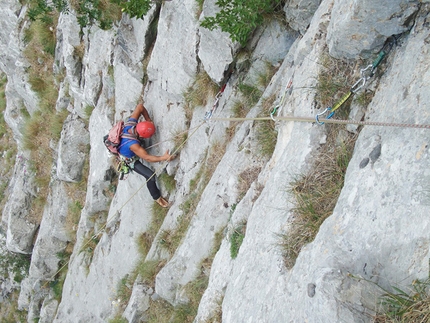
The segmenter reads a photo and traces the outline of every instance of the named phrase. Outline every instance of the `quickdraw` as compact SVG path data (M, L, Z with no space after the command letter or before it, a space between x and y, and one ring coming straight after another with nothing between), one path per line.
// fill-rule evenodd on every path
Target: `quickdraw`
M228 82L230 79L233 73L234 68L232 67L231 67L228 72L226 79L223 86L221 87L220 91L216 94L214 103L211 109L205 113L204 121L209 121L213 115L219 104L220 98L221 98L224 91Z
M344 95L342 97L336 104L331 107L327 107L325 110L320 113L316 114L315 119L317 124L322 125L325 123L319 120L320 117L327 113L326 119L330 119L335 114L336 110L340 108L353 94L357 93L360 89L364 87L366 83L376 72L377 68L385 57L389 52L397 41L399 37L391 36L387 41L375 60L370 64L364 68L360 70L360 78L357 82L353 84L349 91Z
M286 86L282 97L280 101L272 110L270 114L270 116L274 122L275 120L274 116L277 112L278 116L283 106L284 101L287 93L290 95L292 91L292 86L293 82L292 82L294 74L295 73L293 73Z

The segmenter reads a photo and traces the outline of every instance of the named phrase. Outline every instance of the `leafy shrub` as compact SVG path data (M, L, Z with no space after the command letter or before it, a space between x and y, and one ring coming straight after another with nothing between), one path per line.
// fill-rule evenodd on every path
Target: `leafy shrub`
M120 5L122 9L122 11L126 13L132 18L143 18L151 8L151 1L149 0L134 0L126 1L116 0Z
M97 24L101 29L106 30L111 28L114 21L118 21L121 17L122 14L119 0L72 0L70 3L70 7L66 0L31 0L28 15L31 21L39 20L46 23L51 23L53 14L58 13L69 14L72 8L75 11L77 20L81 28Z
M83 28L96 24L102 29L106 30L111 28L114 22L120 20L123 12L128 14L132 18L143 18L151 8L152 4L152 0L70 0L70 6L66 0L32 0L28 15L31 21L40 20L46 23L52 23L52 16L54 12L66 14L70 13L71 8L75 11L78 23Z
M212 30L218 27L223 31L229 33L230 37L233 42L238 42L243 46L245 46L249 37L256 27L262 23L265 15L274 13L275 11L282 2L282 0L219 0L215 3L221 10L213 17L205 17L201 24L201 26Z

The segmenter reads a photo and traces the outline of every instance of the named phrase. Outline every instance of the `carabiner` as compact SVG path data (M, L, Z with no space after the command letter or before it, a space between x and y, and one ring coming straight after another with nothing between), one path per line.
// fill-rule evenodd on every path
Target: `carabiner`
M363 87L365 86L367 79L366 77L362 77L350 88L350 92L353 93L355 93ZM362 82L361 86L360 84L359 86L360 82Z
M370 76L366 76L365 73L368 69L371 69L370 74L371 75L373 74L373 71L375 67L373 64L370 64L364 68L360 70L360 75L363 77L361 78L365 77L366 79L370 77Z
M273 121L276 121L274 117L274 115L277 111L279 109L279 105L278 105L276 106L275 106L270 114L270 116Z
M277 113L279 114L284 104L284 99L285 101L286 94L291 95L293 88L292 89L293 79L294 73L293 73L285 87L284 93L283 94L278 104L273 109L270 115L273 121L277 121L274 118L274 114Z
M212 110L206 112L204 117L204 121L209 121L209 120L212 116Z
M324 122L319 121L319 116L320 116L326 113L327 112L329 112L329 113L326 118L327 119L329 119L334 115L335 111L330 112L331 111L331 107L327 107L323 112L316 114L315 119L316 119L316 123L323 126Z
M213 113L218 107L220 99L222 95L222 93L221 91L217 93L215 97L215 100L210 111L207 111L205 114L204 120L207 121L212 117Z
M377 67L372 63L373 64L370 64L366 67L360 70L360 73L362 79L363 77L366 81L374 75ZM370 72L367 73L367 75L366 75L366 71L369 70L370 68Z

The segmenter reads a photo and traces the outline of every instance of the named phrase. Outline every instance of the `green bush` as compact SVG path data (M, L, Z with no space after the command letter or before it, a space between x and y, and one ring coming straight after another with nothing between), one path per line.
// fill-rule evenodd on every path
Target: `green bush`
M72 1L70 5L64 0L30 0L30 7L28 11L28 16L32 21L39 20L45 23L52 23L52 18L55 13L69 14L72 8L75 12L78 23L83 28L94 24L98 25L101 29L106 30L112 27L113 22L120 20L122 15L121 9L125 10L124 8L125 4L121 5L121 0L80 0ZM144 1L149 2L149 0Z
M40 20L46 23L52 23L52 16L54 12L68 14L72 8L75 11L78 23L83 28L94 24L98 25L101 29L106 30L111 28L114 22L120 20L123 12L128 14L132 18L143 18L151 8L152 4L152 0L132 0L128 1L124 0L79 0L71 1L70 7L66 0L33 0L29 2L31 4L28 15L31 20Z
M127 13L131 18L143 18L151 8L151 0L135 0L125 1L117 0L121 7L123 12Z
M283 0L219 0L215 3L221 10L213 17L205 17L201 24L201 26L212 30L218 27L223 31L229 33L232 41L238 42L243 46L245 46L249 37L258 25L262 24L265 15L274 13L278 6L282 4Z

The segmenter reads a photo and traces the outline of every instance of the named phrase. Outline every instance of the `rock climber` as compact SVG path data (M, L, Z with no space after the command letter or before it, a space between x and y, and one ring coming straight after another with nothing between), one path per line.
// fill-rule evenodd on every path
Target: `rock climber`
M168 207L169 203L162 197L159 189L157 186L154 172L148 167L142 164L139 158L151 163L156 162L173 160L176 156L169 154L168 149L162 156L150 155L141 145L141 143L138 138L150 138L155 132L155 127L151 119L147 110L142 103L139 103L125 124L123 132L138 136L136 140L125 138L121 139L119 151L120 155L126 159L126 162L132 170L145 177L147 181L147 187L153 199L162 207ZM144 117L145 121L138 122L140 115Z

